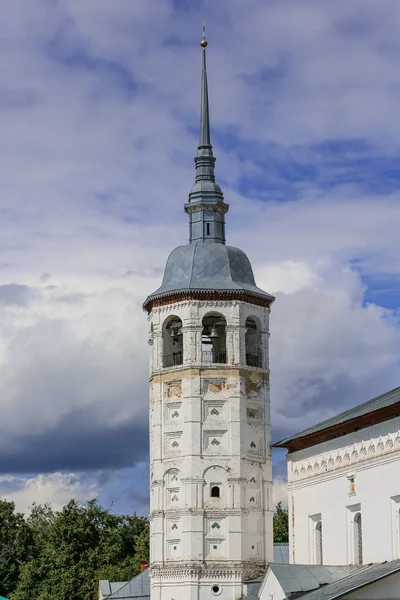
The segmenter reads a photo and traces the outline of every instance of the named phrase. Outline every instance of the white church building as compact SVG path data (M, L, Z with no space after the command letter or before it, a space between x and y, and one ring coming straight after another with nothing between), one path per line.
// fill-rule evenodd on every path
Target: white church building
M257 287L249 259L242 250L225 244L225 216L229 208L214 175L215 160L211 146L206 61L206 41L203 36L200 135L195 165L197 177L184 207L189 219L189 243L174 249L168 258L161 287L148 297L143 305L148 315L150 360L150 568L128 582L100 582L99 600L143 598L154 600L241 600L283 600L287 598L310 600L358 599L369 600L400 599L400 399L400 387L274 445L288 450L288 497L290 540L287 559L273 543L273 519L269 377L269 317L274 297Z

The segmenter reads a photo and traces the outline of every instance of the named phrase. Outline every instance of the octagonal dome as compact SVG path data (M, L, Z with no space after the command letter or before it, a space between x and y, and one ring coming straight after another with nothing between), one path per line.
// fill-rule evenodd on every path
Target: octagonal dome
M252 268L249 260L245 253L238 248L216 243L196 243L177 247L168 257L161 287L148 297L144 305L145 306L151 301L164 297L186 292L244 292L272 301L274 297L260 289L256 285Z

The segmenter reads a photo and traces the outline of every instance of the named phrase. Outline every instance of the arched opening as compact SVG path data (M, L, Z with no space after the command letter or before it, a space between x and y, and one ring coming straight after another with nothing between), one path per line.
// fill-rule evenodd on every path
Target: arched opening
M211 497L216 498L220 498L220 487L218 486L212 486L211 489Z
M170 367L183 364L183 346L182 323L181 319L173 316L166 321L163 328L163 367Z
M245 341L246 363L247 365L255 367L262 367L261 342L261 333L259 324L255 318L247 318L245 324Z
M354 518L354 563L356 564L363 565L362 539L362 521L361 512L357 512Z
M215 313L204 316L202 323L203 327L202 336L202 363L227 363L226 342L226 319L221 315Z
M315 550L316 564L318 565L322 565L323 563L323 552L322 529L322 522L318 521L315 527Z

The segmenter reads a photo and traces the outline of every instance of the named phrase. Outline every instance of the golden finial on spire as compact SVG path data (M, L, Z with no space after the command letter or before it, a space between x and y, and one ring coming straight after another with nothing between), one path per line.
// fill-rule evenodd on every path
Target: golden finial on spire
M200 43L201 46L204 50L208 44L207 40L205 38L205 24L203 19L202 32L202 39Z

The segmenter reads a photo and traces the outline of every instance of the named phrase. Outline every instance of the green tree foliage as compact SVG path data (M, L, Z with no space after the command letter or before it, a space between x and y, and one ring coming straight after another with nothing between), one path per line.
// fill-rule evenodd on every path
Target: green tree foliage
M274 543L288 543L289 539L288 516L288 509L284 509L281 502L279 502L276 507L273 519L273 529Z
M130 579L140 571L140 558L148 559L148 546L149 528L147 519L142 517L112 514L93 501L84 506L72 500L59 512L53 511L49 505L34 505L26 522L22 515L17 515L21 520L31 539L20 561L13 580L5 580L3 593L12 600L83 600L93 600L98 597L98 586L100 578L121 581ZM12 556L12 545L8 544Z
M18 583L23 565L33 556L35 545L32 530L26 522L23 515L15 512L15 507L14 502L0 501L0 595L7 596L8 592L14 590Z

